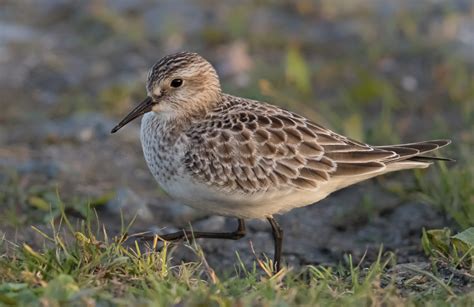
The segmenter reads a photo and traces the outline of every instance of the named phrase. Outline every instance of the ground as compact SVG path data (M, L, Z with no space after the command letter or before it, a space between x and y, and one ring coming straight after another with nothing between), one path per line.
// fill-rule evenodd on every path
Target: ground
M0 303L5 304L106 304L186 304L244 305L315 304L474 304L473 283L474 167L471 163L474 141L474 7L471 1L432 2L351 0L347 1L246 1L231 5L231 1L196 1L186 4L173 1L152 2L43 0L39 6L26 1L6 1L0 5L0 228ZM273 249L269 224L254 219L248 222L249 235L238 241L209 240L162 246L152 253L148 246L154 242L134 242L133 234L144 231L162 233L190 226L196 230L218 231L235 228L235 221L189 208L169 198L155 183L143 160L136 121L112 136L109 131L145 94L144 85L147 69L162 56L178 50L198 51L216 66L224 89L232 94L267 101L299 113L334 130L374 145L450 137L454 143L439 154L457 159L456 163L437 163L427 170L387 175L338 192L318 203L277 217L284 230L284 271L276 276L266 271ZM124 232L133 236L122 243Z

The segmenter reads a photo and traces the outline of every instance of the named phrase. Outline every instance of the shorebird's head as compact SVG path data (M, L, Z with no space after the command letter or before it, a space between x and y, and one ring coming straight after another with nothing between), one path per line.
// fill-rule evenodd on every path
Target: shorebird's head
M146 86L147 94L147 98L128 114L117 126L113 128L112 133L117 131L126 124L136 118L148 112L154 112L170 118L178 118L184 115L200 114L204 113L217 103L220 97L221 91L218 75L212 65L206 60L198 54L189 52L180 52L166 56L160 60L153 66L149 72Z

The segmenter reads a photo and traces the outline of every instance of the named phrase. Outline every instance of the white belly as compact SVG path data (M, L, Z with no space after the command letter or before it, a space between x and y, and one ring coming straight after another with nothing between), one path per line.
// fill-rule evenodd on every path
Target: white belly
M324 192L314 191L298 191L294 190L265 192L252 194L236 193L229 193L214 187L209 186L190 177L181 177L175 181L169 181L164 184L160 183L163 189L172 197L192 207L220 215L243 218L265 218L274 214L283 213L292 209L314 203L327 196Z

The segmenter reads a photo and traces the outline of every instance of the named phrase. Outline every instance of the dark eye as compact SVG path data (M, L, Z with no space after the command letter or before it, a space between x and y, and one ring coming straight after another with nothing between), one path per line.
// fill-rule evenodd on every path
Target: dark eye
M183 84L183 80L181 79L173 79L170 84L172 88L173 87L176 88L181 86Z

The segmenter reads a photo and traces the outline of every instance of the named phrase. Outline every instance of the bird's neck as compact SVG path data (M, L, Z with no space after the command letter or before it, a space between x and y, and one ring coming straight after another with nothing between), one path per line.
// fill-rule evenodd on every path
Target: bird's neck
M166 137L170 137L174 139L178 137L190 124L189 118L180 116L175 116L174 114L170 114L166 112L161 112L157 113L153 112L148 112L150 113L145 114L142 120L142 128L163 136L166 134Z

